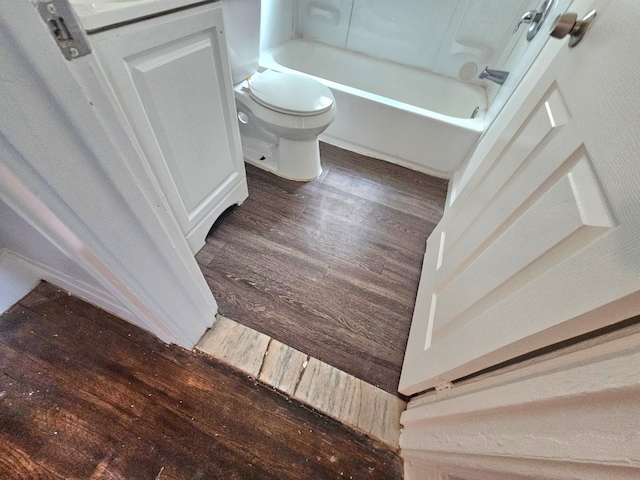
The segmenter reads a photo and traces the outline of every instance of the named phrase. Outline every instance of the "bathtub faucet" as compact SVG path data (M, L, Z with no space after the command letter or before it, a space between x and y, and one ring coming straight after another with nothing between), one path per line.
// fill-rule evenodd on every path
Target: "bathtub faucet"
M500 85L503 85L505 81L509 74L509 72L497 70L492 70L487 67L486 66L479 76L480 79L486 79L494 82Z

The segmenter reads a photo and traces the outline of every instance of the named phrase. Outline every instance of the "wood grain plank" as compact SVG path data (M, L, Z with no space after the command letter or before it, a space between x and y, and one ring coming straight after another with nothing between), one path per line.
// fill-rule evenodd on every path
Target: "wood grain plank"
M388 217L378 216L374 213L360 213L339 214L321 209L314 206L309 206L298 219L299 222L304 222L308 228L325 231L347 248L356 249L364 246L377 251L385 257L391 252L406 250L416 253L424 253L425 245L425 232L427 228L425 222L409 215L402 218L402 212L398 212L397 218L393 220L392 214Z
M200 250L195 256L195 258L198 264L204 267L207 266L216 255L226 244L226 243L218 238L212 236L206 237L206 243L207 247Z
M264 333L290 346L329 363L359 378L368 372L370 382L390 390L397 385L399 370L396 366L401 361L409 325L404 319L412 312L412 304L403 304L393 297L393 280L385 282L382 276L376 275L377 283L353 282L349 277L355 269L366 270L351 264L334 259L339 266L320 281L308 281L293 272L287 276L282 275L280 269L263 264L258 274L252 267L256 262L250 249L237 247L221 253L205 272L205 277L216 294L223 314L230 318L242 318L241 323ZM370 320L384 315L384 322Z
M322 143L321 150L323 173L319 179L304 183L283 179L249 165L247 170L250 198L242 206L232 209L217 222L209 236L225 244L210 258L199 263L224 315L395 394L414 303L426 240L442 214L448 182Z
M131 391L128 398L126 407L136 408L135 418L118 428L120 417L104 407L100 397L100 384L90 385L78 382L76 377L72 383L66 383L64 373L51 367L47 370L61 385L75 385L76 389L68 388L54 394L55 404L45 405L44 398L35 398L39 412L44 408L64 415L49 416L45 428L41 428L41 436L56 439L51 451L43 450L38 458L34 459L37 464L48 464L48 468L64 474L64 478L109 478L109 472L121 472L112 478L155 478L160 470L173 467L180 466L178 478L214 478L223 471L233 472L234 468L214 464L214 469L210 468L208 459L214 455L218 458L233 458L234 454L226 446L214 441L193 426L190 418L157 402L153 397ZM245 478L246 471L242 467L238 473L229 478ZM32 387L37 387L39 377L29 379ZM257 471L256 478L272 478ZM78 429L79 422L92 428ZM17 410L24 416L28 406ZM103 385L113 386L109 379L105 379ZM82 370L81 366L74 362L70 366ZM87 393L85 389L94 390L93 394ZM41 384L39 390L44 391L45 386ZM157 442L159 434L163 442Z
M358 196L323 184L321 180L334 168L330 165L324 165L322 176L312 182L299 182L282 179L249 164L246 170L251 177L251 194L249 198L274 209L281 209L287 211L289 216L295 216L296 212L302 212L308 205L313 205L336 212L349 213L358 201Z
M19 432L12 433L6 429L6 417L0 421L1 429L8 438L23 454L23 458L38 470L42 468L65 478L94 478L96 466L105 460L104 445L125 443L132 436L129 430L135 417L126 414L128 409L116 410L102 397L92 396L79 389L65 388L65 375L57 375L46 363L35 360L29 353L13 350L0 343L0 351L2 355L2 368L11 376L13 384L18 386L19 390L2 398L2 416L10 415L19 420L21 427ZM0 474L0 478L11 478L12 466L8 466L6 477Z
M384 308L391 312L399 313L403 317L412 314L415 301L415 292L409 288L398 288L398 284L403 282L407 275L401 272L395 272L390 269L386 270L384 274L378 275L369 274L360 267L351 263L336 258L332 262L325 277L327 283L335 285L337 289L355 296L366 299L370 304Z
M320 149L322 162L332 170L342 170L366 181L392 187L418 197L431 198L437 202L443 202L446 195L448 184L447 180L427 175L387 162L374 160L367 156L345 150L338 147L321 142Z
M317 218L311 220L309 215L305 215L304 218L294 220L291 225L279 231L274 233L274 239L281 243L290 244L296 248L310 253L317 251L349 261L375 273L382 272L388 252L385 243L378 243L365 236L365 232L358 229L345 229L344 226Z
M425 220L415 216L369 200L360 198L350 213L354 216L359 216L371 222L374 222L381 227L385 228L399 236L407 235L414 236L424 239L432 232L442 214L442 210L434 209L430 214L434 219L433 221Z
M401 478L401 462L392 452L324 417L282 397L269 389L206 357L172 346L166 346L147 333L45 284L0 318L0 404L0 455L0 478L21 478L14 470L21 467L27 474L24 478L112 478L117 479L156 478L161 471L161 478L292 478L338 478L341 473L357 478L370 477L370 467L375 471L373 478Z
M301 281L315 281L323 278L333 257L332 253L327 253L313 245L301 245L295 242L293 236L289 236L285 241L279 239L281 235L287 237L288 230L272 235L255 233L250 231L242 235L236 235L236 230L221 227L219 236L227 241L226 248L221 251L221 256L230 255L232 251L241 250L247 255L246 264L257 269L261 267L267 272L274 270L281 273L286 270L288 275L293 276ZM214 268L219 268L216 262L210 262L207 267Z
M433 205L419 196L412 195L398 189L383 184L383 185L363 180L340 169L335 168L331 169L323 180L323 184L345 192L348 192L357 196L426 220L432 220L435 216L433 210Z

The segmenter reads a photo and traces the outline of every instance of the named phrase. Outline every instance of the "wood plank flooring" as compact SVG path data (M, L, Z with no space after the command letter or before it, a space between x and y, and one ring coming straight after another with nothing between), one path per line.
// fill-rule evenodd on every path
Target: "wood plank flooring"
M204 247L196 257L223 315L272 337L279 341L392 393L396 393L417 290L426 239L442 215L446 194L446 181L321 143L322 176L310 183L288 181L247 164L250 197L241 207L231 207L215 224Z
M400 459L390 451L335 422L292 401L205 356L163 344L153 336L71 296L43 282L34 291L0 317L0 479L61 479L74 478L127 479L325 479L348 478L402 479Z

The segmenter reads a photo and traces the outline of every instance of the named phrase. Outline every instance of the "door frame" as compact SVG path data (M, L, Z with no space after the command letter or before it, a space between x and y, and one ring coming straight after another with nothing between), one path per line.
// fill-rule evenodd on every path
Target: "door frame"
M104 289L103 303L98 296L89 300L108 310L114 310L107 300L110 296L120 305L119 313L129 312L125 319L152 332L165 341L191 348L214 322L217 304L151 173L145 169L141 148L124 127L126 121L116 107L117 103L94 56L90 55L70 61L65 60L31 1L0 3L0 53L7 68L0 83L3 113L0 123L0 198L59 250L94 277Z

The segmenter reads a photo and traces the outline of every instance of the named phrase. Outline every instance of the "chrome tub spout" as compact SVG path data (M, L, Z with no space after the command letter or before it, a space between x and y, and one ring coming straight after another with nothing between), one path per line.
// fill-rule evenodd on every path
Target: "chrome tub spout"
M509 72L497 70L492 70L485 66L485 69L480 73L479 78L482 79L486 79L496 83L500 85L503 85L509 74Z

